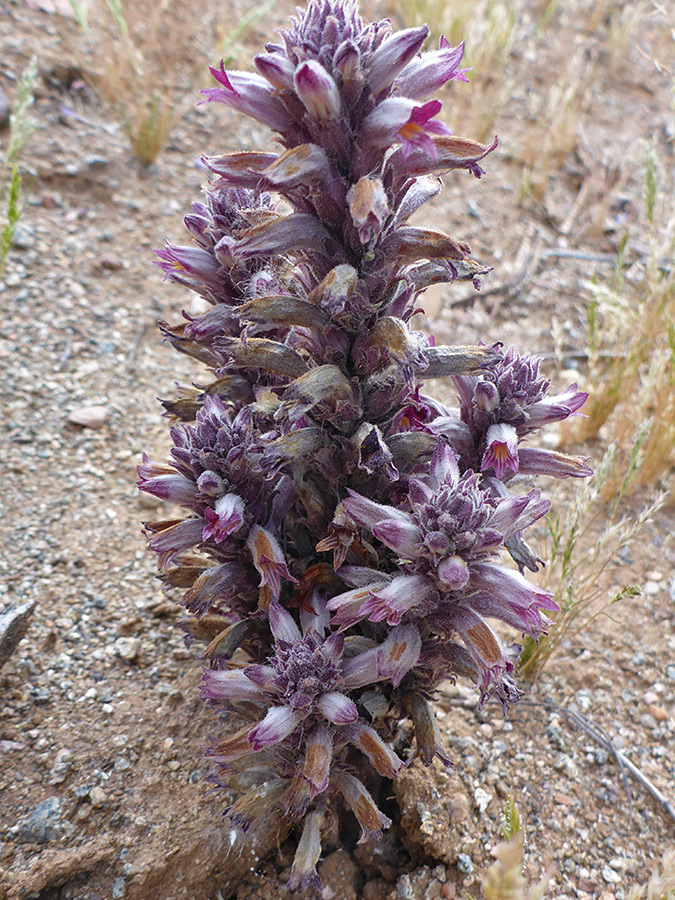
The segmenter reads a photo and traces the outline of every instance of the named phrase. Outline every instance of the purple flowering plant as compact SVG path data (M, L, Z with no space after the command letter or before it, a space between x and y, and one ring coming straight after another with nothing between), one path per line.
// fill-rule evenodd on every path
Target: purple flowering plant
M550 507L536 487L521 493L516 474L585 477L591 472L582 459L526 445L532 431L577 413L587 396L573 386L551 397L537 359L494 345L440 347L410 326L425 287L437 282L473 281L490 270L472 259L468 245L438 231L408 224L409 217L442 188L439 176L461 168L480 179L482 161L494 147L454 136L438 117L442 104L429 96L451 79L466 81L462 45L421 52L429 34L426 26L393 32L388 21L364 25L352 0L311 0L280 38L254 59L256 73L211 69L218 86L202 93L271 129L282 152L245 151L203 159L215 177L184 220L192 243L156 251L167 279L194 290L210 304L206 312L176 325L160 324L167 342L207 366L209 381L164 402L173 444L168 464L144 457L139 469L139 488L186 509L183 518L145 523L165 586L182 592L190 638L205 641L202 694L218 712L218 727L207 753L224 776L260 772L226 811L232 826L246 828L271 817L286 829L298 825L300 837L289 886L316 884L322 833L336 813L352 811L366 840L392 824L376 802L380 786L417 755L428 766L436 755L449 766L430 703L442 681L468 675L485 699L497 697L505 708L520 697L513 675L519 647L504 645L489 623L495 618L534 638L546 632L556 603L522 574L542 564L522 536ZM455 410L424 394L423 381L446 376L453 380L460 406ZM396 746L398 724L407 717L415 730L415 752Z

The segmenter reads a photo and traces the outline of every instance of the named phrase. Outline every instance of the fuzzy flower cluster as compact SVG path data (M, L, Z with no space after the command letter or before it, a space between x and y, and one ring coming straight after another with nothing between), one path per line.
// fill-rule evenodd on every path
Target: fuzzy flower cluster
M138 487L185 510L181 516L145 523L150 547L157 555L161 579L186 608L188 638L206 643L202 694L218 713L218 730L207 753L230 783L244 785L227 813L232 824L247 829L273 820L281 833L299 825L300 839L289 886L316 884L322 833L338 815L354 813L364 841L392 824L378 805L390 779L415 755L428 765L436 755L449 765L429 702L442 681L468 675L484 697L497 697L505 708L520 695L513 676L518 648L504 645L489 622L497 619L534 638L545 632L556 603L522 574L541 563L522 536L550 507L531 480L539 474L579 477L591 474L584 461L528 443L539 428L577 413L587 396L573 386L553 396L536 359L496 345L437 346L410 324L432 283L478 280L490 270L473 259L464 241L409 222L410 216L441 189L440 176L460 168L480 179L482 160L494 147L453 135L439 117L442 104L431 95L451 79L466 81L462 45L421 52L429 34L426 26L393 32L388 21L364 25L352 0L311 0L308 8L254 61L255 73L212 68L217 85L204 91L206 101L220 103L272 130L281 152L244 151L203 159L213 178L185 221L192 242L184 246L169 243L156 254L167 279L196 291L209 304L206 313L160 327L168 343L207 366L208 378L162 402L172 420L169 462L142 458ZM449 408L423 393L423 380L452 378L459 407ZM415 729L415 753L396 745L397 724L408 717Z

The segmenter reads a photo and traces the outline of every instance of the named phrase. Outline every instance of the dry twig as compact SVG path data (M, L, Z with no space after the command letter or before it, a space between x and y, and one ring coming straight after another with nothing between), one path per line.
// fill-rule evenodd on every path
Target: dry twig
M593 740L613 755L620 769L629 804L629 819L631 811L631 800L626 777L626 771L651 794L654 799L661 805L669 816L675 821L675 805L649 780L645 774L618 749L614 745L611 739L601 727L591 722L584 716L575 710L560 705L552 701L543 700L539 701L524 699L520 705L539 706L563 714L569 722L573 723Z

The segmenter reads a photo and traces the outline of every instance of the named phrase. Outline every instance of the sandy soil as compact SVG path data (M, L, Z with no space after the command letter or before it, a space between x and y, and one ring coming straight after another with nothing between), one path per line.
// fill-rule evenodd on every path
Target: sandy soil
M1 285L0 333L3 495L0 614L10 604L37 602L27 634L0 673L0 899L215 898L284 898L294 840L279 848L234 846L222 819L223 796L211 789L201 753L211 722L198 696L199 662L183 645L178 609L162 596L139 524L155 516L154 499L135 491L135 467L143 450L160 457L167 449L166 423L156 398L171 396L173 381L191 382L200 372L161 344L154 323L196 308L190 294L162 284L151 253L167 237L183 240L182 218L206 177L198 156L265 145L266 136L220 108L189 108L156 165L144 168L134 159L123 134L85 81L98 59L87 54L72 22L11 0L0 0L0 87L12 101L18 76L33 52L39 60L34 132L23 158L26 204ZM614 757L568 721L564 706L596 723L665 796L675 794L675 578L672 510L662 510L605 574L606 597L630 582L645 590L568 639L523 703L504 720L494 707L479 711L469 686L448 687L437 710L455 765L454 773L412 767L395 787L403 815L381 847L355 848L348 835L337 836L321 866L325 898L474 897L497 840L503 798L513 796L526 822L528 871L533 877L551 867L550 898L624 900L631 885L644 882L664 850L675 842L675 822L635 781L624 782ZM642 139L653 141L666 185L673 168L672 73L656 70L653 55L669 45L665 18L649 3L617 50L610 38L628 7L605 2L606 18L580 0L555 9L548 25L537 35L538 5L524 4L497 101L494 83L454 87L446 99L447 121L470 131L491 108L501 142L479 183L462 172L450 180L432 216L448 231L470 242L476 258L496 268L480 296L460 287L428 297L426 324L441 342L501 341L544 356L555 384L583 381L584 317L589 278L607 279L620 232L627 226L637 242L644 224ZM560 109L546 102L569 75L571 60L585 75L571 109L568 153L541 155ZM246 5L205 6L201 41L215 47L216 25L241 17ZM551 166L542 195L521 196L525 156L533 158L535 179ZM281 3L266 17L270 28L287 16L290 4ZM73 413L89 409L89 426L72 423ZM631 500L633 516L650 499L646 493ZM584 451L598 460L605 449L601 440ZM563 350L568 370L556 371L555 352ZM571 493L549 486L560 504ZM190 84L185 95L196 99L199 83ZM264 39L253 33L247 42L256 49Z

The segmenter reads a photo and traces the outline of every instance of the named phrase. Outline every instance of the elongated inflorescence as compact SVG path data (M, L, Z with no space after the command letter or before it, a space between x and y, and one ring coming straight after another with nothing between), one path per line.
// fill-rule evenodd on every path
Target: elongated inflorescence
M436 755L449 765L429 703L442 680L465 676L506 707L520 696L513 677L518 648L504 645L488 622L496 618L535 638L546 631L556 604L522 574L541 564L522 536L550 505L521 475L587 476L585 461L524 443L537 428L577 413L587 396L573 386L551 397L537 359L495 346L438 347L409 324L426 287L436 282L474 281L489 270L473 259L467 244L440 232L409 224L410 216L441 189L439 175L461 168L481 178L481 161L494 148L452 135L439 118L441 103L430 96L450 79L467 80L461 64L463 50L442 39L437 50L420 53L429 33L425 27L392 33L388 21L365 25L351 0L311 0L308 9L254 61L256 72L212 71L218 86L204 91L208 101L219 102L271 129L283 152L246 151L203 159L215 177L185 220L192 242L157 251L165 277L197 292L210 304L207 312L161 328L167 341L207 366L208 381L165 402L173 445L168 463L142 459L139 488L186 509L184 517L145 523L166 587L181 591L190 637L206 641L203 694L221 714L221 726L206 754L226 772L258 772L227 812L232 824L247 828L268 817L302 827L290 887L316 883L322 831L331 808L353 811L365 840L391 824L377 804L378 778L393 779L405 761L393 746L396 724L408 716L415 729L416 753L427 766ZM425 378L452 377L460 405L453 410L423 393Z

